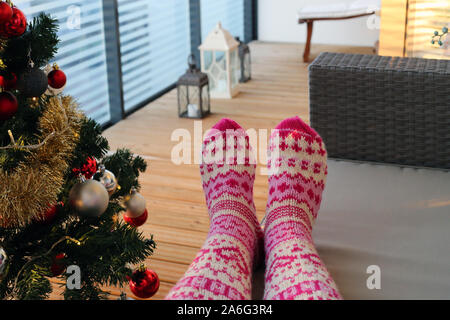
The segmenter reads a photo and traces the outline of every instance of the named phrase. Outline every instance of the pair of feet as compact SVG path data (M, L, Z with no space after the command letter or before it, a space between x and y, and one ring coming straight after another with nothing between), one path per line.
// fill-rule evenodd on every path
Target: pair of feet
M324 144L319 135L298 117L283 120L275 129L270 138L268 166L269 172L269 195L267 205L264 232L261 228L255 213L255 206L253 200L253 186L255 175L255 167L250 148L249 138L239 124L229 119L222 119L208 133L203 144L203 160L200 170L211 223L207 240L183 277L170 292L165 299L251 299L251 289L252 271L261 256L263 246L265 253L265 299L341 299L337 287L317 253L312 240L312 227L319 209L327 172L327 156Z

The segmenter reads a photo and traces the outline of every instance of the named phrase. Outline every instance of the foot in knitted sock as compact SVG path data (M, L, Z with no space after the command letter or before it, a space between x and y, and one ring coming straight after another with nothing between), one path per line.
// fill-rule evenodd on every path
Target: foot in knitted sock
M317 215L320 206L322 193L325 186L327 170L327 156L324 144L320 136L297 116L283 121L277 127L271 137L269 163L269 194L265 224L265 243L266 261L265 288L264 299L342 299L335 283L318 255L312 239L312 227Z
M210 230L206 241L186 273L173 289L169 293L166 299L251 299L251 286L252 270L263 234L255 214L255 207L253 201L253 186L255 174L255 165L250 163L249 158L250 152L249 139L244 130L234 121L227 119L222 119L208 133L203 144L203 162L200 166L202 181L210 218Z

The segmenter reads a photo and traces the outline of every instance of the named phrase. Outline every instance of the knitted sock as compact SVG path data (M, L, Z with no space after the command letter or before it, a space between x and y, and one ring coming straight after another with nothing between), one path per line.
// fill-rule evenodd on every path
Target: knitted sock
M166 299L251 299L251 280L255 257L258 253L258 242L263 239L263 234L255 214L255 207L253 201L253 186L255 174L255 165L249 161L249 139L244 130L234 121L227 119L223 119L208 132L203 145L203 162L200 166L202 181L210 218L210 228L206 241L187 271L183 277L169 293Z
M269 163L269 193L265 226L265 240L266 266L264 299L342 299L335 283L318 255L312 239L312 227L317 215L320 206L322 193L325 186L327 171L327 156L324 143L318 134L298 117L294 117L282 121L271 136Z

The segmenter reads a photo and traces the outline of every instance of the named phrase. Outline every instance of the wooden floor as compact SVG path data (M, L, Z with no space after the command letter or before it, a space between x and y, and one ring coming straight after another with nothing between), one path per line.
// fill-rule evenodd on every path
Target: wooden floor
M199 174L198 165L176 165L171 162L171 150L178 142L171 142L171 134L175 129L182 128L189 130L193 135L194 121L189 119L181 119L177 117L176 93L174 89L167 94L105 131L104 135L109 140L112 150L125 147L142 156L148 161L148 171L141 177L142 193L147 200L149 218L146 224L139 229L147 235L153 234L158 246L154 255L147 261L147 265L158 273L161 281L160 290L152 299L162 299L184 273L204 241L210 226ZM253 79L242 86L240 95L231 100L212 100L212 115L204 119L202 124L204 132L224 116L234 119L246 129L273 129L283 118L298 115L309 122L308 108L307 65L302 62L303 45L255 42L251 43ZM258 168L255 184L254 195L258 218L263 218L267 196L267 176L261 175ZM373 48L327 46L313 45L312 58L322 51L357 53L371 53ZM111 287L112 298L116 298L119 290ZM56 290L51 298L59 299ZM258 163L259 168L264 167ZM126 292L131 296L127 288Z

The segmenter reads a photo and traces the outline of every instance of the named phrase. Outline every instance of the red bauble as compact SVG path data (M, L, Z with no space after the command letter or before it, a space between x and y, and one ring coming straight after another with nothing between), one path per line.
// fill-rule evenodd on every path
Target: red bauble
M12 9L12 16L10 20L4 23L0 24L0 36L4 38L8 38L21 36L26 30L27 26L27 21L26 17L21 10L14 7Z
M43 215L36 219L40 222L44 224L50 224L55 218L57 214L60 209L64 205L63 202L59 202L52 206L47 209Z
M18 102L16 98L12 93L5 91L0 93L0 121L2 121L10 119L17 112L18 108Z
M129 281L129 286L133 294L138 297L144 299L152 297L158 290L160 285L159 277L155 272L144 267L142 267L132 273L132 277L127 277Z
M138 227L143 225L147 220L148 216L148 212L146 208L145 211L138 217L134 218L130 217L126 214L123 215L123 218L125 222L134 227Z
M53 276L55 277L61 275L64 271L66 267L62 261L64 259L65 255L64 253L59 253L53 258L53 262L50 268L50 270Z
M51 88L58 89L63 88L66 83L66 76L64 72L62 70L58 69L53 69L48 75L48 83Z
M11 6L7 3L5 2L0 2L0 24L6 23L7 22L11 20L13 13Z
M90 179L97 171L97 162L94 158L88 157L85 164L83 164L81 168L76 168L72 169L72 172L77 176L81 173L86 179Z

